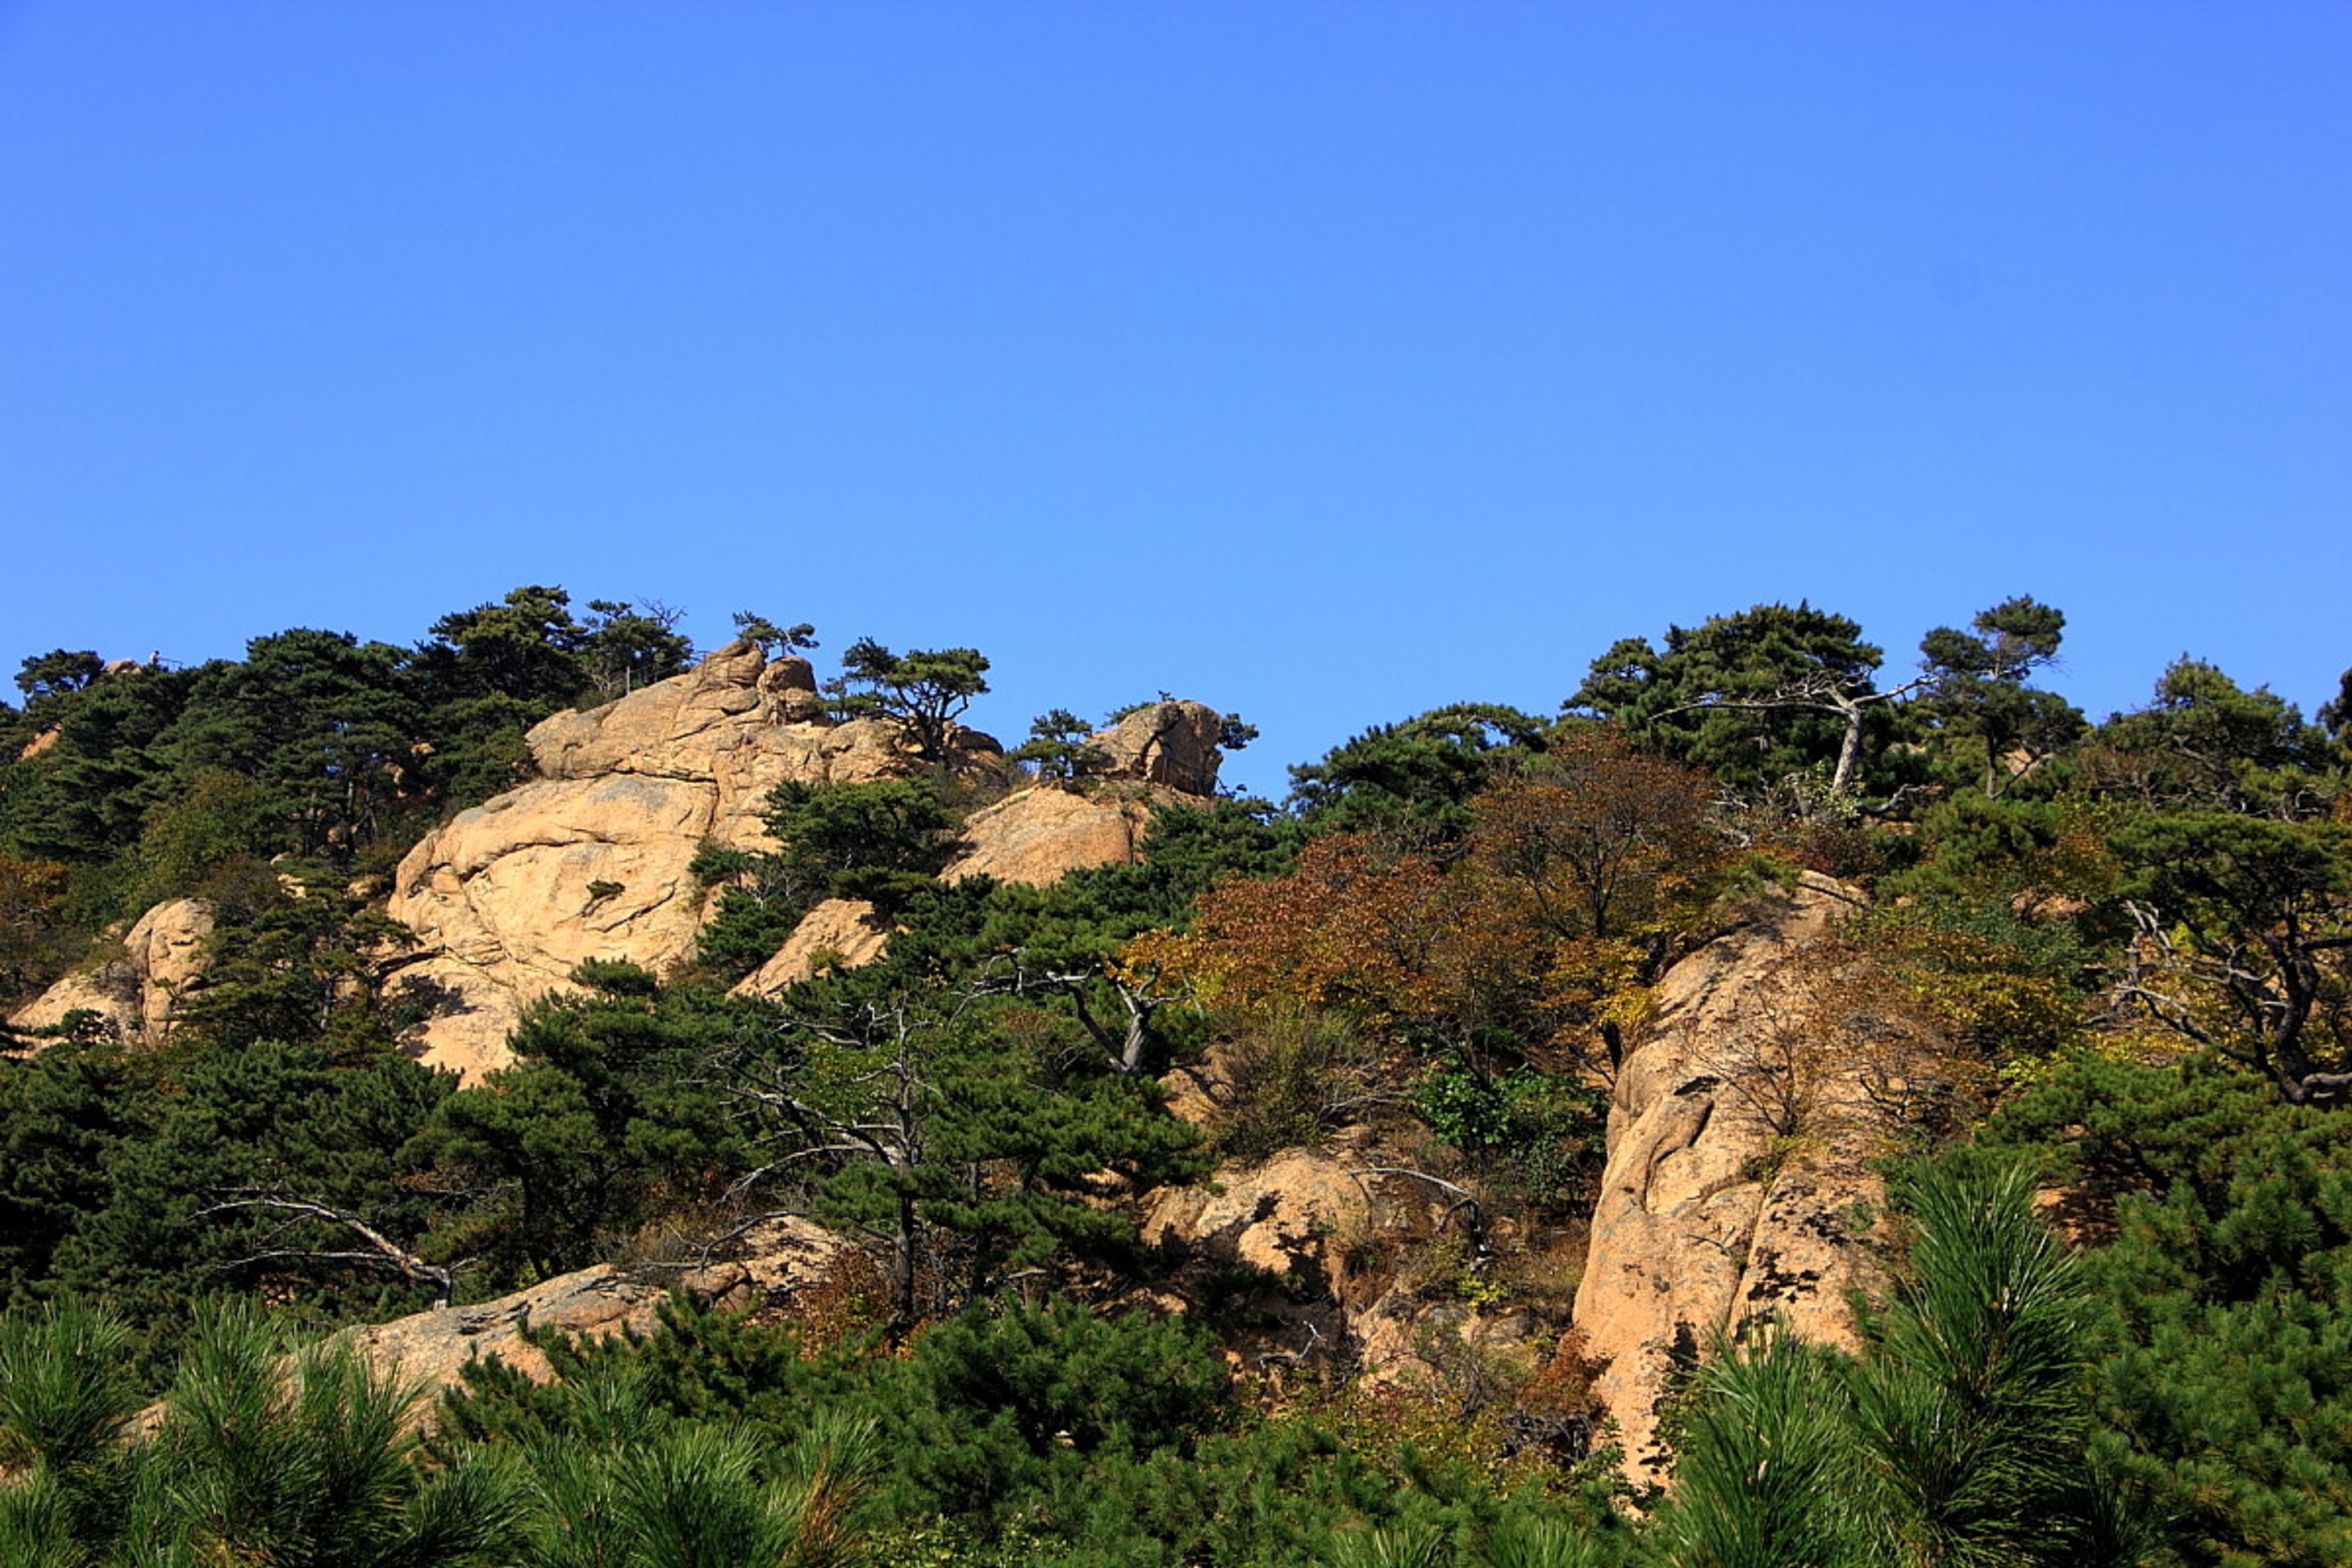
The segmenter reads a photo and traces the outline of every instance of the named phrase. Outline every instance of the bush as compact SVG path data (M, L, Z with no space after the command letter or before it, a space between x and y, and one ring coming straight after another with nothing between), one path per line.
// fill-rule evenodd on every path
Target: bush
M1456 1058L1427 1072L1412 1091L1411 1104L1435 1136L1461 1152L1481 1176L1510 1186L1536 1210L1564 1215L1588 1205L1604 1159L1608 1097L1605 1090L1575 1078L1519 1068L1498 1077L1479 1072Z
M1249 1032L1228 1042L1218 1055L1225 1087L1219 1108L1207 1131L1211 1146L1221 1157L1246 1162L1263 1161L1286 1148L1318 1145L1331 1133L1387 1099L1378 1089L1374 1053L1343 1016L1325 1011L1296 1010L1274 1015Z

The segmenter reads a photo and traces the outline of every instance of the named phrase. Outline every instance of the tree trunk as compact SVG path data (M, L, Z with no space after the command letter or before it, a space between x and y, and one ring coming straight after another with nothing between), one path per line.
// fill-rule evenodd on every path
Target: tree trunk
M1842 795L1851 791L1857 768L1864 731L1864 712L1861 705L1842 700L1839 704L1845 726L1832 782L1832 788Z

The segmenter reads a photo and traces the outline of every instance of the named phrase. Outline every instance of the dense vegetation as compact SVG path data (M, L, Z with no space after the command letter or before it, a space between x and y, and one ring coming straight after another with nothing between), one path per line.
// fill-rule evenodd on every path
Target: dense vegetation
M2095 723L2046 688L2064 616L2022 597L1930 634L1899 677L1850 619L1771 605L1610 647L1553 717L1469 701L1375 727L1294 773L1290 799L1160 805L1139 859L1033 887L938 878L963 819L1008 779L959 767L957 718L987 686L980 653L850 646L829 705L898 727L904 776L773 792L767 849L708 847L695 868L717 892L693 961L669 974L593 962L512 1035L513 1066L464 1089L402 1052L418 1005L379 984L411 938L382 913L388 870L425 830L526 776L530 725L679 672L691 658L669 612L530 587L436 622L413 647L290 630L192 670L57 650L25 659L0 737L0 997L14 1011L164 898L205 901L207 968L161 1043L123 1041L89 1014L21 1037L0 1071L0 1552L25 1563L2333 1563L2352 1550L2352 1187L2343 1148L2352 1079L2352 690L2316 717L2189 659L2163 671L2146 707ZM1946 1042L1932 1071L1910 1073L1886 1151L1908 1240L1853 1356L1769 1333L1703 1352L1674 1399L1672 1500L1624 1481L1562 1329L1612 1079L1667 969L1801 870L1833 874L1871 895L1840 934ZM1559 1352L1514 1358L1433 1352L1425 1386L1359 1384L1340 1355L1224 1355L1289 1305L1346 1288L1144 1244L1136 1194L1328 1141L1351 1140L1445 1197L1434 1232L1342 1238L1354 1266L1434 1301L1523 1311ZM777 1212L807 1215L857 1242L872 1268L783 1321L675 1304L651 1340L547 1347L565 1377L545 1388L485 1366L420 1440L400 1420L412 1393L295 1335L501 1292L604 1259L668 1268ZM883 957L756 998L729 990L825 898L866 899L894 929ZM1012 758L1055 788L1105 789L1087 723L1057 709ZM1205 1115L1171 1116L1167 1085L1208 1062L1227 1089ZM771 651L814 648L814 631L743 614L739 628ZM2036 1184L2065 1190L2063 1248L2029 1202Z

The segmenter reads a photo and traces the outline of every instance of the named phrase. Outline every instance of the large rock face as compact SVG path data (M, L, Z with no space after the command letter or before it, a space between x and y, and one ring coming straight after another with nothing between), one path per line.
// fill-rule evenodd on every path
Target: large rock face
M764 661L755 647L740 642L718 649L688 674L662 681L594 710L558 713L533 729L527 738L535 765L545 780L591 781L627 773L714 787L727 826L741 835L755 835L761 797L776 783L790 778L822 784L909 773L918 767L895 725L876 719L837 725L826 722L809 663L796 657ZM972 731L961 731L958 743L966 752L998 751L995 742Z
M1009 795L972 815L961 830L966 847L940 874L948 882L982 874L1003 880L1045 886L1076 868L1129 863L1137 858L1156 798L1169 795L1114 786L1087 793L1043 784Z
M1832 921L1859 897L1829 879L1808 875L1793 894L1671 969L1659 988L1656 1015L1624 1059L1613 1089L1605 1170L1574 1317L1591 1355L1606 1363L1595 1388L1619 1424L1632 1475L1659 1471L1655 1405L1675 1363L1776 1313L1797 1333L1850 1345L1853 1331L1845 1294L1874 1279L1873 1232L1885 1207L1883 1185L1869 1165L1883 1133L1871 1087L1890 1064L1936 1048L1900 1007L1897 990L1834 949Z
M424 1061L475 1079L510 1061L505 1041L530 1002L562 987L583 959L625 959L661 973L688 957L715 898L688 868L705 842L748 849L770 847L760 814L769 790L787 779L823 785L917 773L925 766L890 721L826 721L809 663L796 657L766 661L752 644L721 647L691 671L588 711L564 711L536 726L526 739L541 777L461 815L418 844L399 865L387 911L419 937L414 955L386 984L429 1000L433 1013L409 1041ZM1214 789L1222 716L1196 701L1150 703L1096 738L1113 782L1085 794L1045 785L1018 793L974 815L950 879L984 873L1012 881L1047 882L1074 868L1133 859L1154 801ZM763 994L807 975L811 957L826 953L854 964L877 955L887 936L865 912L824 907L750 985ZM961 729L950 738L955 766L965 774L1003 780L1005 765L995 741Z
M759 814L767 791L786 779L829 784L913 773L919 765L892 723L874 720L826 724L806 660L765 661L751 644L718 650L694 670L587 712L562 712L531 730L527 742L542 777L464 813L418 844L399 865L387 911L419 936L417 953L387 984L425 989L436 1010L411 1042L425 1061L474 1078L508 1063L505 1038L529 1002L559 987L584 958L625 959L661 972L688 956L711 899L688 868L704 841L747 848L767 844ZM997 766L995 742L965 731L961 754L982 767Z
M121 937L121 952L89 970L65 977L11 1017L12 1026L26 1029L55 1026L75 1010L98 1013L118 1037L133 1044L159 1044L168 1031L180 999L201 982L206 941L215 926L212 907L204 900L182 898L166 900L147 910Z

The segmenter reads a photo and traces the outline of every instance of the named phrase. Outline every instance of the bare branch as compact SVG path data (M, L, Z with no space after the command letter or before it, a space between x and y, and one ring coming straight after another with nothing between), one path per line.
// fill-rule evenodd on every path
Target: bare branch
M448 1307L454 1290L455 1270L427 1262L402 1247L356 1215L320 1202L268 1194L226 1200L191 1213L190 1219L203 1219L236 1210L261 1209L315 1218L339 1226L364 1241L372 1250L360 1254L313 1249L286 1249L259 1254L243 1262L295 1258L331 1262L355 1262L390 1269L413 1283L429 1283L437 1289L436 1309Z
M1484 1217L1483 1205L1476 1195L1458 1184L1415 1169L1404 1167L1377 1166L1352 1170L1348 1173L1360 1180L1366 1176L1391 1175L1417 1180L1451 1195L1452 1199L1440 1220L1438 1229L1441 1234L1455 1214L1467 1208L1465 1229L1477 1251L1482 1256L1490 1251Z

